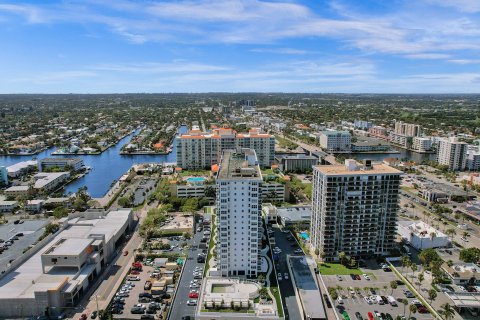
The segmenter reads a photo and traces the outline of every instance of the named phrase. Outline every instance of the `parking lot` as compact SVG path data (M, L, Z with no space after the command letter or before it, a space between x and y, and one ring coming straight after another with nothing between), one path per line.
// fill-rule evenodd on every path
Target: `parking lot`
M197 255L203 251L199 246L203 237L203 230L198 232L197 229L190 242L191 246L187 254L187 258L183 269L183 273L178 285L177 291L170 312L169 319L174 320L181 320L182 317L189 316L193 319L196 311L196 306L187 304L187 300L192 300L188 297L190 290L194 289L198 290L198 288L190 288L190 284L194 279L194 270L200 268L203 270L206 264L197 262ZM206 245L208 248L208 241Z
M10 262L11 261L16 259L23 254L24 250L35 243L43 233L44 227L48 221L45 219L40 219L36 220L21 220L23 223L15 224L12 222L0 226L0 238L2 241L6 241L11 237L19 233L23 233L23 236L19 236L18 240L14 240L12 245L8 246L0 255L0 272L3 273L7 268Z
M346 311L351 319L359 319L355 315L358 311L363 319L368 319L368 313L371 312L374 316L375 313L384 314L384 319L389 319L388 314L394 319L398 316L409 316L409 307L416 298L407 298L404 293L404 289L409 289L398 279L393 271L387 272L383 270L375 261L368 261L362 270L371 280L367 280L364 276L360 276L361 280L355 280L349 275L322 275L322 279L327 287L332 287L337 288L337 292L343 299L334 301L337 312L342 313ZM364 298L373 296L393 296L397 302L395 307L388 303L380 304L375 301L369 304ZM435 319L430 313L422 314L417 312L411 316L420 319ZM389 284L393 281L397 281L398 288L392 290ZM399 299L408 299L408 305L404 305Z
M158 298L158 301L151 299L150 290L145 290L145 284L147 280L151 281L153 283L157 279L150 277L154 271L154 268L150 266L143 266L143 270L137 275L140 280L134 281L128 281L128 275L126 281L118 291L116 296L112 302L112 308L115 306L123 305L123 309L121 314L114 314L114 318L120 318L139 319L149 313L153 316L160 316L155 319L161 319L162 311L166 309L166 305L169 301L169 298L162 299ZM132 313L131 311L134 306L138 306L145 310L144 312L138 313ZM140 295L147 293L147 297L143 300L140 299ZM118 293L123 291L124 293L122 299L118 298ZM150 313L148 310L150 305L153 307L149 309L156 311ZM122 309L121 307L114 307L117 309ZM118 300L123 300L120 304ZM130 289L127 288L130 283Z

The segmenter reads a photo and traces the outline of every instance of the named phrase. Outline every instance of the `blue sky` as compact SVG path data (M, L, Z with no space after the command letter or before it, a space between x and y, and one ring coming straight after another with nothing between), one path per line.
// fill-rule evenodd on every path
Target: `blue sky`
M99 93L132 92L237 92L250 91L273 92L418 93L480 93L480 0L313 0L309 1L269 0L190 0L186 1L122 0L0 1L0 93Z

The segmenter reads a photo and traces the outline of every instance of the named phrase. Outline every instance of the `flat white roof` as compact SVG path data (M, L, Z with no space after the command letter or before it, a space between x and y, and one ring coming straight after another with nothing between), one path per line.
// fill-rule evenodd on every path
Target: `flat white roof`
M27 186L13 186L8 188L4 191L7 192L24 191L28 191L29 187Z
M12 173L29 167L30 166L37 166L37 161L35 160L30 160L28 161L23 161L12 165L7 167L7 171Z
M93 243L94 239L90 238L68 238L63 240L60 244L54 243L49 249L46 254L51 255L66 255L64 256L73 255L78 255L82 253L85 249Z
M117 211L113 211L109 213L102 218L87 219L79 218L71 219L67 228L60 233L41 249L12 272L10 272L0 280L0 299L25 298L34 299L34 291L44 291L63 287L69 280L79 280L75 278L76 271L72 268L54 268L55 272L44 274L42 270L42 265L41 258L42 254L50 248L52 243L56 243L63 238L82 238L86 239L91 234L105 234L105 238L107 242L111 239L128 220L131 210L129 209L120 209Z
M36 180L35 183L34 188L41 188L48 184L48 183L66 175L69 176L69 172L61 172L47 173L41 172L43 173L39 173L34 176Z

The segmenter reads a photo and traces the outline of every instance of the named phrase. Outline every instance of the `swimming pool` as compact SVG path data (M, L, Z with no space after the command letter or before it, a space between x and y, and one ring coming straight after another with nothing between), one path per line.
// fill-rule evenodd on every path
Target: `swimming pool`
M310 237L309 239L309 236L307 232L301 232L300 235L304 240L309 241Z
M206 179L203 177L189 177L191 178L187 178L187 181L192 182L202 182Z

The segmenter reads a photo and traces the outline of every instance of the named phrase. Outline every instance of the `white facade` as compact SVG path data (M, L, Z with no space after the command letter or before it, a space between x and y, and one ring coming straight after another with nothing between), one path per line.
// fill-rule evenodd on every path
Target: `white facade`
M12 178L18 178L20 177L28 171L36 168L38 162L35 160L28 160L30 161L25 161L17 163L8 167L7 168L8 176Z
M0 318L21 318L35 316L45 316L48 311L52 316L64 312L65 308L72 308L83 298L92 284L119 250L120 240L132 226L132 209L120 209L108 213L101 211L87 211L69 220L65 219L60 221L60 231L53 237L40 242L38 248L27 251L24 255L13 262L15 266L0 277Z
M15 201L0 201L0 212L11 212L15 210L18 206L18 203Z
M261 191L261 195L262 199L267 201L282 202L286 200L286 190L285 185L280 183L265 182L263 183L262 184Z
M67 182L67 181L70 176L70 172L54 172L50 173L42 172L34 176L35 180L34 189L38 192L42 192L47 193L52 192L62 185Z
M351 134L346 131L323 131L320 135L320 146L327 152L332 153L351 152Z
M418 250L422 250L432 248L436 248L447 247L450 243L447 235L425 223L420 221L421 222L411 222L399 223L397 231L401 237L407 241L412 246Z
M82 159L78 158L67 158L55 157L53 158L45 158L39 161L38 163L39 171L43 171L50 168L61 168L63 169L68 166L72 168L73 171L77 171L83 168L84 167L84 163Z
M427 152L431 150L432 146L432 142L430 138L422 137L415 137L413 138L413 142L412 149L413 149L419 152Z
M262 179L261 172L256 159L255 150L245 149L241 154L229 149L224 151L217 177L217 247L218 267L222 276L256 276L259 268L259 252L262 233L261 216L261 189Z
M466 166L467 162L467 144L464 142L459 142L457 138L453 137L448 138L440 139L438 148L437 161L440 165L448 166L449 170L464 170Z
M469 146L467 152L467 162L466 167L467 165L468 170L474 171L478 171L480 168L480 146Z
M364 165L358 165L355 160L345 160L345 165L314 166L312 201L312 214L310 230L311 240L311 245L324 253L327 261L338 260L339 253L343 252L353 257L369 257L389 254L395 247L396 222L401 171L395 169L383 164L373 165L367 160Z

